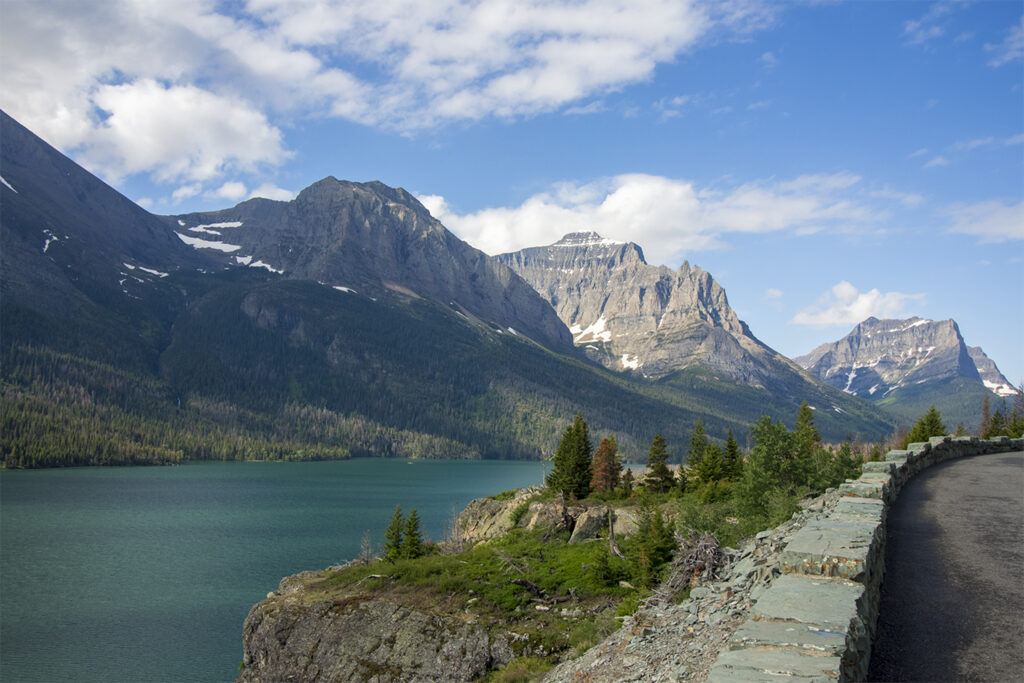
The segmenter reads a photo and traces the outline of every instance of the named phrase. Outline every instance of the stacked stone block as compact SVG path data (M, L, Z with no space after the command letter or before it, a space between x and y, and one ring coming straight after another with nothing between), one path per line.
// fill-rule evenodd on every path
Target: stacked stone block
M844 482L839 488L840 497L820 518L808 521L778 554L784 574L758 593L750 617L737 631L710 671L709 682L781 680L800 681L860 681L866 678L877 617L884 562L886 513L903 485L912 477L929 466L953 458L1024 449L1024 440L1001 437L984 441L973 437L936 437L927 442L909 444L906 450L889 450L883 462L865 462L860 478Z

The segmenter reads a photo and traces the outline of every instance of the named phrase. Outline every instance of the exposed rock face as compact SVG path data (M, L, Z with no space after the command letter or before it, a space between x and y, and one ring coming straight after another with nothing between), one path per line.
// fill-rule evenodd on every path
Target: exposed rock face
M968 347L968 352L973 361L986 388L1001 396L1014 396L1020 391L1013 386L999 370L995 364L984 352L980 347Z
M420 681L469 681L505 664L514 657L505 634L489 635L481 626L452 617L442 617L411 610L384 600L351 598L340 603L329 600L309 601L301 597L304 591L315 591L315 584L323 572L306 572L283 580L279 589L251 610L245 622L243 636L244 653L243 668L237 682L295 681L345 682L355 680Z
M432 299L506 330L510 329L548 346L569 347L571 336L547 303L508 267L455 237L409 193L377 182L355 183L329 177L311 185L290 202L252 199L227 210L168 217L181 239L205 253L217 255L225 264L264 268L290 278L314 280L376 298L391 293Z
M897 389L948 378L961 377L980 383L982 378L954 320L934 321L914 317L906 320L881 320L871 317L856 326L852 332L835 343L822 345L806 355L793 360L833 386L858 396L879 399Z
M762 388L779 375L774 365L789 363L755 338L730 307L724 290L706 271L685 262L678 271L647 264L639 245L603 239L596 233L571 233L550 246L530 248L498 256L548 300L573 334L575 344L584 348L590 356L611 369L636 372L656 378L697 363L733 380Z
M205 256L183 245L161 218L153 216L60 153L0 110L0 156L3 160L0 200L4 206L0 218L0 270L3 274L1 296L8 302L49 313L64 313L90 304L88 300L134 293L140 283L158 282L161 276L184 267L194 268L213 265Z

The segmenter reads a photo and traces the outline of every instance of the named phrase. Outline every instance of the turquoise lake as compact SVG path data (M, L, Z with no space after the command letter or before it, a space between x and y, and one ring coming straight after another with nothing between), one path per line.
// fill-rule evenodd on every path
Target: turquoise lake
M396 504L418 510L426 537L439 541L449 520L471 499L507 489L542 483L543 465L536 462L354 459L346 461L306 463L199 463L175 467L95 468L0 472L0 679L7 681L232 681L242 657L241 627L250 607L276 588L283 575L339 564L356 556L366 530L378 545Z

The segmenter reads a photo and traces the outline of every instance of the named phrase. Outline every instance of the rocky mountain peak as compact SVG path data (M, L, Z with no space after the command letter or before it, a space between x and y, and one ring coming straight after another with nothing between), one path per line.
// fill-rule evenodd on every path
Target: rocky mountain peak
M854 395L871 398L881 398L899 388L959 376L981 383L981 378L954 319L935 321L918 317L881 320L871 317L858 324L847 336L833 343L821 345L808 354L794 359L798 364L832 385Z
M729 378L760 387L770 373L763 365L776 354L752 337L729 305L724 289L707 272L686 262L677 270L647 264L639 245L608 240L593 232L571 233L550 246L530 248L498 256L536 289L549 302L573 334L574 342L585 349L588 355L611 369L635 371L649 377L660 377L695 363L710 366Z
M289 203L254 199L227 210L168 217L181 239L198 249L219 255L228 266L261 267L288 278L317 281L344 291L372 297L398 294L431 299L453 306L503 330L512 329L543 344L561 347L571 344L570 334L546 302L508 267L460 240L429 214L428 210L407 191L377 182L359 183L327 177L308 187Z
M991 391L1002 397L1010 397L1019 393L1019 389L1013 386L1011 382L1001 373L994 362L984 352L981 347L968 347L968 352L976 367L984 385Z

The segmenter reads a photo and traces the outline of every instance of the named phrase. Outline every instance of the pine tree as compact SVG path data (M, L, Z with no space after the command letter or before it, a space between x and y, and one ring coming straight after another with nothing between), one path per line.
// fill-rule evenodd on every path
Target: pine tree
M648 473L644 481L645 486L652 491L660 493L666 492L672 487L674 476L667 466L669 456L664 439L660 433L654 436L648 456L647 463Z
M385 532L383 549L385 558L392 562L402 557L403 543L403 528L404 524L403 515L400 506L396 505L394 513L390 523Z
M705 450L694 476L703 485L707 485L715 483L724 478L724 474L723 459L721 450L717 444L709 444Z
M791 435L780 421L772 422L770 416L764 415L751 428L750 433L753 444L745 464L743 477L736 488L737 503L744 514L755 516L768 516L768 495L771 490L782 487L784 465L791 452Z
M553 459L553 471L545 478L548 486L567 495L571 495L579 499L585 498L590 493L590 483L592 479L591 464L593 452L586 423L583 419L581 413L577 413L572 425L566 429Z
M413 559L423 555L423 543L420 531L420 521L416 509L412 509L404 525L403 536L401 540L401 557L409 559Z
M986 435L991 428L991 419L989 394L986 390L982 400L982 414L978 432L978 436L982 438L987 438Z
M939 411L938 412L933 404L926 413L913 426L907 436L907 443L926 442L931 436L943 436L947 435L947 431L942 421Z
M738 443L735 439L730 427L728 431L723 458L723 468L725 477L734 482L739 480L742 475L743 462Z
M999 408L992 414L990 426L988 430L983 436L983 438L991 438L999 436L1008 435L1010 425Z
M968 432L966 428L962 422L958 422L955 434L956 437L968 436Z
M590 483L590 488L595 491L602 492L612 492L618 485L622 467L617 455L617 446L613 434L601 441L594 455L592 463L593 478Z
M815 477L815 457L818 453L818 449L822 448L821 438L814 423L814 413L805 400L800 406L792 435L793 456L788 465L788 475L792 482L798 485L808 485Z
M861 464L860 459L854 457L850 442L844 442L840 447L833 460L832 475L830 484L836 485L848 479L856 478L860 469Z
M702 419L698 418L694 425L691 435L688 447L688 457L685 465L693 472L700 466L700 463L708 446L709 442L704 429Z

